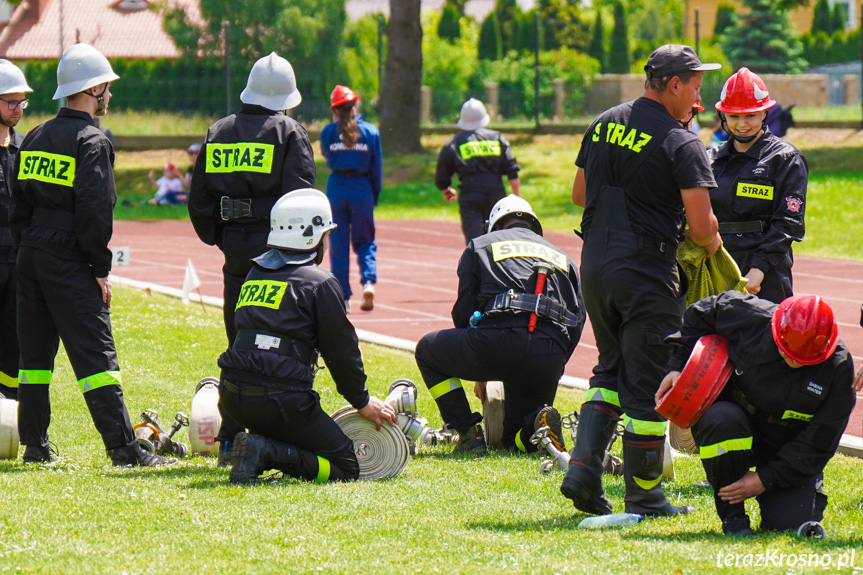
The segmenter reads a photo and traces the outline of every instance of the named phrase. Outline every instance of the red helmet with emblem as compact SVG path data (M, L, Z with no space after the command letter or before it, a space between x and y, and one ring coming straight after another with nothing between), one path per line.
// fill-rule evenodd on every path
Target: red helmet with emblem
M819 295L800 295L790 297L781 302L775 311L772 320L772 330L773 338L780 351L792 361L805 365L814 365L826 360L835 351L838 341L838 327L832 309Z
M335 108L348 103L358 101L358 97L352 89L346 86L337 85L331 93L331 109L335 109Z
M702 112L706 109L701 105L700 100L697 100L693 105L693 113L698 113Z
M770 99L766 85L760 77L743 66L725 82L721 93L720 100L715 106L716 110L729 114L740 114L753 113L769 109L776 104L775 100Z

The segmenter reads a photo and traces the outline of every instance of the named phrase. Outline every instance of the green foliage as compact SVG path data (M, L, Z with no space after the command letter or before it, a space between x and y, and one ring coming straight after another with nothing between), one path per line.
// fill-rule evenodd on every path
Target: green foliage
M830 35L823 32L816 34L805 34L799 38L803 47L802 55L811 66L849 62L860 59L860 29L848 32L837 31Z
M515 48L518 53L536 53L536 11L522 13L519 17L519 22L517 39ZM540 25L540 36L539 41L541 50L545 49L545 29Z
M345 79L333 77L334 84L341 84L350 86L357 92L365 103L363 112L367 119L374 119L375 115L373 109L377 104L380 94L378 70L378 30L379 24L377 15L370 15L353 22L349 22L345 30L345 37L340 57L347 75ZM386 22L384 22L383 45L382 59L386 57L386 37L385 30ZM384 65L382 60L379 65Z
M802 45L792 34L792 28L787 10L778 10L773 0L742 0L751 12L740 18L736 26L721 40L721 45L736 69L745 66L759 74L780 73L801 73L807 66L807 62L801 57Z
M844 32L846 29L847 16L846 11L847 7L839 2L835 3L831 12L830 23L830 31L834 33L837 32Z
M597 60L600 64L600 68L604 73L606 66L606 58L605 37L601 11L597 9L596 16L592 32L591 42L588 48L587 53L589 56Z
M457 12L459 17L465 17L465 8L468 0L445 0L445 4L453 6Z
M645 1L637 2L633 1L628 4L627 28L633 32L629 42L630 50L630 61L649 56L660 45L671 43L682 43L683 4L679 1L667 1L661 2ZM639 74L644 70L638 69Z
M496 0L495 8L494 12L497 13L502 43L502 49L504 53L516 49L516 39L518 32L519 20L522 11L516 0Z
M813 12L813 21L811 31L812 36L822 33L829 35L831 31L831 12L828 0L817 0Z
M716 20L713 33L714 37L719 37L725 35L727 31L733 28L737 21L737 17L736 10L734 5L726 2L722 2L717 7Z
M545 49L555 49L567 47L583 53L586 49L590 41L590 31L589 24L582 19L579 3L568 0L539 0L537 4L541 19L541 27Z
M444 4L442 13L437 30L437 34L439 38L452 42L461 37L461 31L459 21L460 16L456 7L449 2Z
M629 73L630 67L629 36L627 26L625 10L623 3L619 0L615 0L613 5L614 11L614 27L611 38L611 45L608 63L608 72L618 74Z
M483 22L480 31L478 51L478 55L481 60L490 60L495 61L501 59L503 54L502 41L497 13L493 11L486 18Z
M476 25L462 17L461 24L463 35L452 42L440 38L434 33L424 32L422 44L423 56L422 83L432 89L432 114L435 118L448 117L459 110L464 101L470 82L476 71L477 59L475 50L477 34ZM430 11L422 15L424 31L438 29L440 14Z

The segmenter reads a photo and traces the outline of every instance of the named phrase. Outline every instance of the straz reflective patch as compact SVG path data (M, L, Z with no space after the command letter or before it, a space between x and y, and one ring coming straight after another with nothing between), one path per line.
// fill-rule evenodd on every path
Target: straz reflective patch
M459 146L459 153L463 160L467 160L475 157L498 156L501 154L501 149L500 142L496 140L484 140L482 141L469 141L464 143Z
M288 286L287 282L260 280L251 280L245 282L242 287L235 310L245 306L256 306L274 309L278 309Z
M491 243L493 260L496 262L511 258L528 257L542 260L567 273L569 269L567 256L563 253L557 250L552 249L542 244L526 241L501 241Z
M783 414L782 419L792 419L804 421L809 421L813 418L814 414L806 414L790 410L786 410Z
M737 186L737 190L736 195L738 196L755 198L757 199L772 200L774 187L741 182Z
M637 153L639 153L648 142L653 139L651 135L626 126L612 122L605 125L605 142L627 148ZM599 142L602 133L603 123L596 123L592 137L592 141Z
M18 178L22 180L31 179L69 187L73 187L76 165L76 161L74 157L44 152L21 151Z
M206 173L252 172L271 173L274 150L274 144L250 143L222 144L217 143L206 143Z

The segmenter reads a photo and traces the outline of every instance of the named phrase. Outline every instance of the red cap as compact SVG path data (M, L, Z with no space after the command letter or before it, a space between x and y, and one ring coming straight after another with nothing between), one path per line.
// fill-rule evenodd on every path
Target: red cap
M358 97L348 86L337 85L331 93L331 110L347 103L358 101Z
M737 114L752 113L765 110L775 105L775 100L770 99L766 85L760 77L743 66L725 82L721 93L720 100L715 106L718 111L731 114Z
M164 169L168 171L174 171L176 168L176 166L172 163L169 162L164 165Z
M792 361L805 365L814 365L826 360L835 350L838 343L838 327L832 309L819 295L800 295L790 297L781 302L775 311L772 320L772 332L774 340L780 351Z

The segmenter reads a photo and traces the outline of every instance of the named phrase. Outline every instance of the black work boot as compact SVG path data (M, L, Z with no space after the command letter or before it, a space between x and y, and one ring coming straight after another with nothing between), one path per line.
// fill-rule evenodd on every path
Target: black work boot
M728 536L747 537L751 537L756 534L751 528L750 523L750 519L746 513L744 503L731 504L722 500L715 493L714 498L718 515L722 521L722 526L723 534Z
M53 452L49 446L33 446L27 445L23 454L23 463L27 464L34 463L50 463L56 460Z
M534 421L534 433L539 429L546 426L549 428L548 437L556 449L561 452L566 451L562 428L562 422L560 414L556 408L545 405L537 414Z
M648 516L667 516L691 513L695 511L694 507L686 506L680 507L672 505L667 501L661 488L665 440L664 436L641 439L637 436L633 437L625 433L623 439L625 494L625 512Z
M178 459L171 457L164 457L144 450L136 440L132 443L122 447L107 450L108 455L111 459L113 466L120 467L132 466L149 467L176 464Z
M568 470L560 488L562 494L573 501L575 508L586 513L601 515L612 513L613 507L605 494L602 485L603 462L607 447L620 417L612 410L602 405L587 403L582 405L576 430L576 443L570 453L571 457Z
M267 469L278 469L291 476L296 475L296 467L299 461L299 455L295 447L289 444L262 436L248 433L240 432L236 436L233 442L232 456L233 462L229 480L235 484L256 484L259 476Z
M467 430L463 432L459 431L459 439L452 453L462 453L466 452L479 453L487 453L487 446L481 425L477 424L472 426Z

